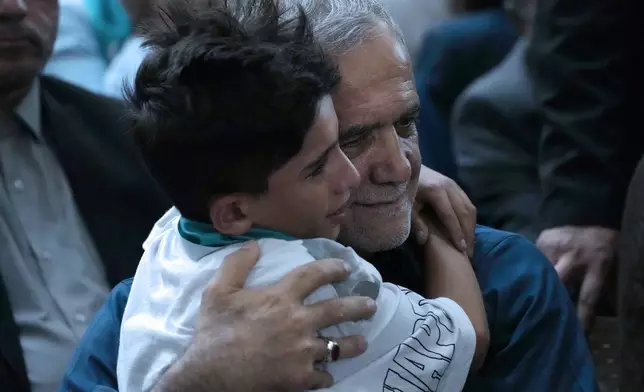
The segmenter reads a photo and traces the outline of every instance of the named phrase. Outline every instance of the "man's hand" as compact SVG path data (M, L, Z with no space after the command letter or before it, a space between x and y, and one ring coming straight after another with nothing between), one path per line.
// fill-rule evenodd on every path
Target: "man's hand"
M537 246L554 265L561 279L564 284L581 278L581 286L578 307L578 315L586 332L591 331L594 318L594 311L606 277L615 261L618 231L600 227L581 227L565 226L544 230L537 240Z
M428 240L428 227L419 212L428 207L432 209L442 224L448 231L451 242L459 249L472 257L475 239L474 232L476 224L476 209L462 189L451 179L422 165L419 180L419 186L416 198L416 203L412 217L412 226L418 242L422 245Z
M369 318L375 313L375 301L362 297L348 297L324 301L308 306L303 305L303 299L323 285L345 280L349 274L341 260L322 260L301 267L291 272L279 284L259 289L244 288L246 279L260 256L257 243L249 242L240 250L226 257L219 276L204 292L192 345L181 360L170 369L154 391L207 391L236 392L291 391L296 392L332 386L333 381L330 374L313 365L326 356L326 343L317 337L317 330L332 325ZM350 336L338 341L342 358L354 357L366 351L366 342L362 336Z

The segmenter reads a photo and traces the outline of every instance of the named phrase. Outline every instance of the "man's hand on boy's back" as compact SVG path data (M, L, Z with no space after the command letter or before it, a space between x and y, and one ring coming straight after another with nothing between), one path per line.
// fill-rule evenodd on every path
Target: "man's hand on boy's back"
M344 280L350 275L340 260L321 260L301 267L291 272L277 285L256 289L244 288L247 277L259 258L257 243L249 242L240 250L227 257L219 275L204 292L192 345L181 360L170 369L155 388L156 392L185 391L199 392L216 390L222 392L271 391L275 390L300 392L306 390L328 387L334 382L327 372L316 369L314 363L326 358L326 342L317 337L317 330L331 325L370 318L376 310L374 300L361 297L348 297L320 302L309 306L303 304L304 298L323 285ZM366 343L363 337L353 336L338 340L341 358L354 357L366 351Z

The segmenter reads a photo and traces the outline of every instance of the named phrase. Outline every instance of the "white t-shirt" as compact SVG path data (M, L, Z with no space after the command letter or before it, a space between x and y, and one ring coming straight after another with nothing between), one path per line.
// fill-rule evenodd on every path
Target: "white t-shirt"
M475 348L475 331L468 317L459 305L447 298L426 299L411 291L389 283L383 283L380 274L371 264L361 258L351 249L326 239L288 241L276 239L259 239L260 257L247 282L247 287L258 287L276 283L296 267L324 258L342 258L353 272L347 281L322 287L307 298L307 303L351 295L369 296L377 301L378 310L371 320L341 324L319 331L321 335L332 339L360 333L368 342L368 350L359 357L332 362L327 368L334 378L335 384L329 391L355 392L392 391L412 392L461 391L468 375ZM119 392L148 392L172 364L182 356L191 341L203 291L216 275L225 256L238 249L242 244L216 248L197 245L182 238L176 229L180 215L172 208L155 226L144 244L144 254L137 270L122 321L117 373Z

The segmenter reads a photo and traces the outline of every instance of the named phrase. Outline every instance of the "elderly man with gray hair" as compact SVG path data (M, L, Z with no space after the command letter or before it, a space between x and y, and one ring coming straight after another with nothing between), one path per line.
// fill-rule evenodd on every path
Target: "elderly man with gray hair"
M391 202L366 204L363 200L387 200L393 189L406 188L408 197L414 198L419 178L427 174L421 168L417 134L412 130L419 103L414 86L410 57L397 26L376 0L288 0L285 5L300 4L308 16L317 39L337 63L343 80L332 98L338 116L340 145L362 177L338 240L354 248L378 269L384 279L424 294L431 293L425 286L426 277L432 275L434 255L429 245L410 237L411 208L392 208ZM325 314L320 304L303 305L303 298L325 283L346 280L347 272L337 260L323 260L290 273L280 283L259 289L244 288L245 281L259 255L256 247L250 246L227 257L226 272L215 279L203 295L196 334L185 355L168 370L154 391L212 391L225 392L302 391L332 386L334 380L319 363L324 341L318 338L317 330L342 321L367 318L374 312L373 305L358 296L344 303L337 314ZM591 356L583 333L567 293L550 263L532 244L520 236L483 227L476 228L476 246L471 258L483 295L491 335L490 348L482 368L471 371L464 391L591 392L597 390ZM60 391L117 390L116 373L121 319L133 281L129 280L116 287L84 337L68 369ZM426 382L415 377L420 364L413 356L400 355L382 380L383 391L431 391ZM338 340L339 350L332 357L349 358L365 353L368 337L352 336ZM429 242L441 240L434 234Z

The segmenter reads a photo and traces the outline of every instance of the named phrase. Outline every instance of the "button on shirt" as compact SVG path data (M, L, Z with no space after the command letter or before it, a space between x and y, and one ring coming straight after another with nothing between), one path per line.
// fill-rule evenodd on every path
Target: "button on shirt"
M14 114L0 113L0 273L7 289L15 320L20 332L20 339L29 378L33 392L50 392L57 389L73 352L94 314L106 299L109 289L101 262L76 207L72 193L62 168L41 134L40 98L39 87L36 83Z

